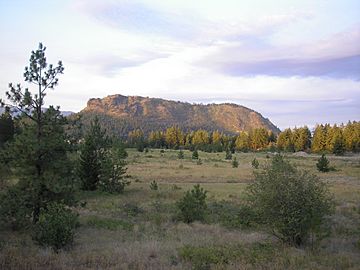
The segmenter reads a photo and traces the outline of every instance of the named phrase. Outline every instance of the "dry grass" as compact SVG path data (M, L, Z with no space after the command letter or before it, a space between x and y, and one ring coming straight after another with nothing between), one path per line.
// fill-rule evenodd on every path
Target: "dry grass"
M197 267L195 263L181 257L180 250L186 246L215 249L242 250L228 262L209 265L210 269L359 269L360 257L360 157L330 157L330 162L339 170L323 174L315 171L315 164L318 156L301 157L289 154L289 159L300 167L308 169L317 174L324 180L329 181L337 203L336 212L331 219L331 235L320 242L316 248L295 249L282 244L265 232L255 228L246 230L228 229L217 224L206 224L196 223L189 225L174 221L174 203L195 183L200 183L208 192L208 201L218 201L225 200L239 203L243 200L244 190L248 182L253 180L251 162L255 155L262 166L267 160L266 153L238 153L239 168L233 169L230 162L224 160L225 153L213 154L199 152L204 164L198 165L190 159L192 153L185 151L185 160L177 160L177 151L167 150L162 156L159 150L152 150L148 153L141 153L131 150L129 154L129 172L132 176L132 183L121 195L111 195L97 192L79 193L79 199L88 202L84 208L78 208L81 225L78 229L74 245L67 250L57 253L45 248L41 248L35 245L26 233L21 234L4 229L0 232L0 269L189 269ZM159 191L151 191L148 184L154 180L159 183Z

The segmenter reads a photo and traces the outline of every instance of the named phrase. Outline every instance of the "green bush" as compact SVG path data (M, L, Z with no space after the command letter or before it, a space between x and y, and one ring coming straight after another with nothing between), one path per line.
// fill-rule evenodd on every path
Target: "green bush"
M156 181L154 179L150 184L150 189L152 190L156 190L154 191L158 190L158 185Z
M226 151L225 158L227 160L231 160L232 158L232 154L230 150L231 149L227 149Z
M125 212L128 217L134 217L139 215L140 214L144 213L144 210L137 205L138 204L130 203L125 203L122 207L123 211Z
M70 209L66 208L65 205L58 203L51 203L46 210L44 208L40 215L39 220L35 225L34 229L33 238L37 243L43 246L47 246L51 247L56 251L66 246L72 244L76 227L78 222L77 219L77 215L73 213Z
M24 191L16 186L12 186L7 189L0 197L0 220L3 225L8 225L14 230L18 230L23 229L28 227L31 223L32 212L30 202L29 204L30 198L30 194Z
M178 154L178 159L184 159L184 154L183 150L180 149L180 150Z
M253 168L258 169L259 167L259 163L257 159L255 158L253 159L251 164Z
M258 223L258 219L256 214L254 210L250 206L246 205L238 205L231 202L225 201L219 202L214 202L208 205L207 212L206 221L210 223L217 223L222 225L228 228L232 228L241 229L248 228Z
M179 218L186 223L190 223L196 220L203 221L205 216L205 212L207 207L206 202L206 195L207 191L206 191L197 184L191 191L187 191L182 199L179 200L176 205L179 211Z
M192 154L192 159L199 159L199 155L197 150L195 149Z
M316 165L318 170L321 172L326 172L330 171L329 162L325 155L323 153L322 155L319 159Z
M237 168L239 166L239 162L237 160L235 156L234 159L232 161L232 166L233 168Z
M263 171L255 172L255 180L247 187L247 194L250 206L254 208L260 219L260 221L268 226L273 234L285 242L298 246L305 243L310 236L320 236L322 232L322 225L324 224L326 216L332 214L334 207L333 198L329 191L328 186L315 176L306 171L298 170L295 166L284 160L282 156L276 155L271 162Z
M91 216L87 218L86 225L100 229L114 230L113 231L120 229L129 230L127 231L132 230L133 226L134 225L128 222L116 219L106 218L102 218L95 216Z
M275 257L277 252L279 252L278 248L270 243L265 242L261 243L258 242L246 245L239 244L235 245L222 245L216 246L212 245L204 246L195 246L185 245L178 250L180 259L191 263L192 269L197 270L220 269L234 269L230 266L243 265L247 265L246 269L257 269L266 262L266 265L270 266Z
M211 269L211 265L221 265L223 266L229 263L233 259L239 256L236 253L234 249L231 249L226 247L218 246L220 247L214 246L206 247L184 246L179 251L179 255L181 259L191 262L192 266L192 269L197 270L206 270Z

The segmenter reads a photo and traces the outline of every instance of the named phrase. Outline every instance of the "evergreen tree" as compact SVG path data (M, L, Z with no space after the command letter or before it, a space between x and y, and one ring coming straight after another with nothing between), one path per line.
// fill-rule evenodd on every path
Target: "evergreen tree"
M126 176L126 170L127 172L126 164L125 160L117 154L117 149L113 148L104 152L104 155L100 165L101 165L99 177L99 181L97 184L98 187L104 191L111 193L122 193L126 185L130 184Z
M253 168L258 169L259 167L259 161L255 158L253 159L251 164Z
M178 158L180 159L184 159L184 153L182 149L181 148L178 154Z
M24 211L30 213L33 223L38 222L41 209L45 209L50 202L57 201L61 201L69 204L73 202L72 193L72 187L73 183L72 174L72 167L67 156L68 145L66 142L66 136L64 132L64 126L65 120L61 115L59 109L51 106L45 111L43 107L47 90L52 89L57 85L58 80L57 76L63 73L64 69L60 60L56 67L50 64L48 65L45 55L46 48L40 43L39 48L31 53L30 64L25 70L24 77L26 82L37 85L36 93L31 92L28 88L23 89L20 84L15 86L10 83L9 86L10 90L6 94L8 99L12 104L5 104L22 113L24 121L21 122L20 133L15 136L13 141L5 148L11 166L15 168L15 172L18 182L12 190L18 195L18 205L12 205L17 209L2 209L2 212L11 215L16 216L19 211ZM6 200L13 195L7 194L1 204L6 206ZM0 101L4 107L5 101Z
M328 172L330 169L329 165L329 161L328 160L324 154L322 154L321 159L320 157L316 165L318 170L321 172Z
M237 168L239 166L239 162L237 160L235 156L232 161L232 166L233 168Z
M195 149L192 154L192 159L199 159L199 155L197 149Z
M0 117L0 148L8 141L13 138L14 134L14 122L10 113L10 109L8 108L7 107L5 111Z
M105 134L105 130L102 130L99 121L99 120L96 116L95 119L91 122L89 130L85 136L84 143L81 148L81 151L79 163L79 175L81 179L82 185L82 189L87 190L95 190L100 179L102 164L107 146L108 146L108 140Z
M232 154L229 148L226 149L225 160L231 160L232 158Z

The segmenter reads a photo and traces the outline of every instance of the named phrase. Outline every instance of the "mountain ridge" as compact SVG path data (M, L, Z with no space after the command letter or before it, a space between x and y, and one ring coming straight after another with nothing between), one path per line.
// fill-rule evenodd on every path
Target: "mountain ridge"
M118 121L127 126L126 130L141 128L145 133L154 130L160 130L172 126L178 126L185 130L205 129L210 131L217 130L229 133L236 133L262 127L277 134L281 131L270 120L254 110L234 103L208 104L200 104L162 99L163 98L153 98L138 96L126 96L119 94L109 95L103 98L93 98L89 99L85 108L79 112L82 116L89 117L94 114L102 116L104 121Z

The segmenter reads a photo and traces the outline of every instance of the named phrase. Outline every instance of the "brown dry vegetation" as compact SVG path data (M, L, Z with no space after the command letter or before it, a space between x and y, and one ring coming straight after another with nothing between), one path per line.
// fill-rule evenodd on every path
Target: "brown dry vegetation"
M267 153L236 153L239 168L232 168L231 161L225 161L225 153L210 153L199 152L203 165L197 165L196 161L191 161L191 152L185 151L185 159L181 160L177 159L177 151L167 150L162 154L157 150L151 150L147 153L140 153L130 149L128 160L128 172L131 176L132 183L121 195L112 195L96 192L83 192L78 195L80 200L87 202L86 206L75 209L80 215L80 226L77 231L74 245L58 253L36 246L28 235L4 229L0 233L0 269L201 269L359 269L360 261L360 157L328 157L332 165L338 170L327 173L317 173L315 165L318 155L288 155L290 161L317 174L324 180L329 182L337 204L336 212L331 218L331 231L330 235L314 245L301 248L295 248L284 245L261 228L235 229L216 224L206 224L196 223L188 225L174 220L175 202L195 183L200 183L208 192L208 202L225 200L234 203L242 203L246 184L253 179L251 161L255 156L262 166L267 160ZM150 190L149 183L155 179L159 185L159 191ZM204 261L213 262L207 265Z

